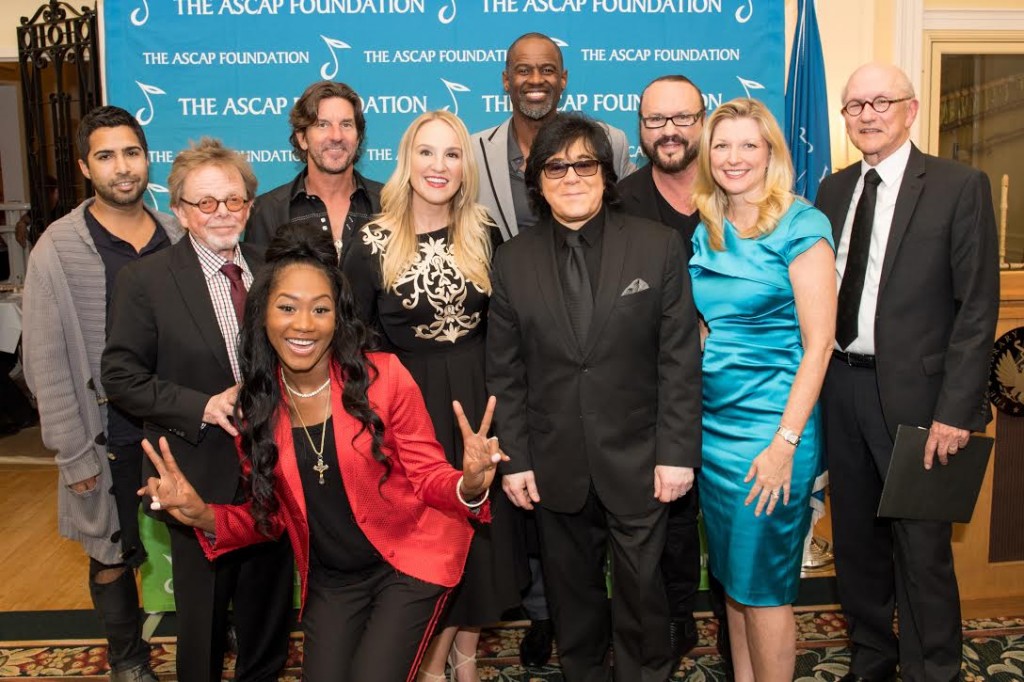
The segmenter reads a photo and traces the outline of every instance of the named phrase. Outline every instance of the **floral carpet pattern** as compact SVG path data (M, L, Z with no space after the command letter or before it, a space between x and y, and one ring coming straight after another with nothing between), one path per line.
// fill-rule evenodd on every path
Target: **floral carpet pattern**
M0 681L27 678L52 681L70 679L92 682L106 679L106 647L101 643L91 642L0 642ZM964 639L962 679L968 682L982 681L1007 682L1024 680L1024 616L963 621ZM844 619L839 612L819 612L798 613L798 647L795 681L800 682L835 682L848 671L849 660ZM528 624L516 622L485 630L478 650L478 669L483 682L564 682L555 655L550 666L526 669L518 664L518 646ZM700 639L697 648L684 660L672 681L713 682L727 679L714 645L717 625L713 619L700 619ZM162 682L174 680L175 645L173 638L154 638L153 643L153 665ZM301 659L301 637L295 636L292 641L288 665L281 681L298 682ZM229 676L232 664L229 658L227 665Z

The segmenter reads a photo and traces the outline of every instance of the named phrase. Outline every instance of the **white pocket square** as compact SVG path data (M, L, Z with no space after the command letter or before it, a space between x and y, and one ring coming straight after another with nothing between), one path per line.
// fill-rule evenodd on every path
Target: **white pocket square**
M631 295L650 289L649 285L641 278L637 278L632 281L620 295L622 297Z

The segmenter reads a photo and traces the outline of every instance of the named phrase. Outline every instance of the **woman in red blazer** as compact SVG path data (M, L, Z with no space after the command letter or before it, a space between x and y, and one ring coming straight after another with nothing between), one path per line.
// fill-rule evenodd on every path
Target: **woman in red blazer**
M337 267L334 246L318 227L299 225L281 229L267 251L267 264L249 291L239 346L243 379L237 405L247 501L239 505L205 504L180 472L164 439L160 441L161 454L143 442L159 473L141 492L152 496L152 504L195 528L209 558L289 533L302 582L304 647L303 680L338 680L394 682L412 680L452 587L459 583L473 532L468 518L489 521L488 489L501 456L495 439L485 438L493 410L492 397L478 432L471 430L457 402L454 406L467 448L462 473L450 466L435 436L417 385L394 355L367 352L368 332L355 316L348 287Z

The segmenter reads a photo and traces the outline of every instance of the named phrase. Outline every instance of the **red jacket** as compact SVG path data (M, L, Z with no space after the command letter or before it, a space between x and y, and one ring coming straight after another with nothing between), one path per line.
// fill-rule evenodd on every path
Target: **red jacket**
M392 469L385 483L377 488L384 467L372 457L369 434L358 433L362 425L342 408L340 369L332 363L332 408L334 434L340 469L353 514L362 531L384 559L397 570L423 581L452 588L460 581L473 532L469 517L485 523L491 521L489 501L475 514L456 497L456 487L461 473L449 464L437 440L421 394L412 377L396 357L385 353L368 354L379 373L368 389L369 402L385 424L383 450L392 460ZM309 559L309 536L305 500L299 475L287 406L282 402L277 417L275 438L278 448L275 488L280 507L272 522L275 537L286 531L292 544L302 584L302 600L305 604ZM233 550L267 540L256 528L247 503L242 505L213 505L216 522L215 540L211 541L203 532L196 532L209 560Z

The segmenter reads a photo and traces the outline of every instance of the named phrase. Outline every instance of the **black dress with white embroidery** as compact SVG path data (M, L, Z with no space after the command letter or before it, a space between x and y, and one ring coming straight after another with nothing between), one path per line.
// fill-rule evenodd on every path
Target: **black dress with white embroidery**
M463 276L453 257L447 228L419 235L416 261L400 277L395 291L382 289L381 258L388 234L370 224L353 239L344 256L343 270L349 280L361 318L380 334L382 349L397 354L420 388L437 437L452 465L462 467L462 440L452 409L452 400L460 401L471 426L478 427L486 406L485 359L485 337L488 295ZM462 582L450 602L447 625L472 626L490 624L500 619L504 611L520 604L520 589L529 577L517 519L497 477L491 491L492 524L474 524L475 532ZM500 237L494 232L491 243L500 244Z

